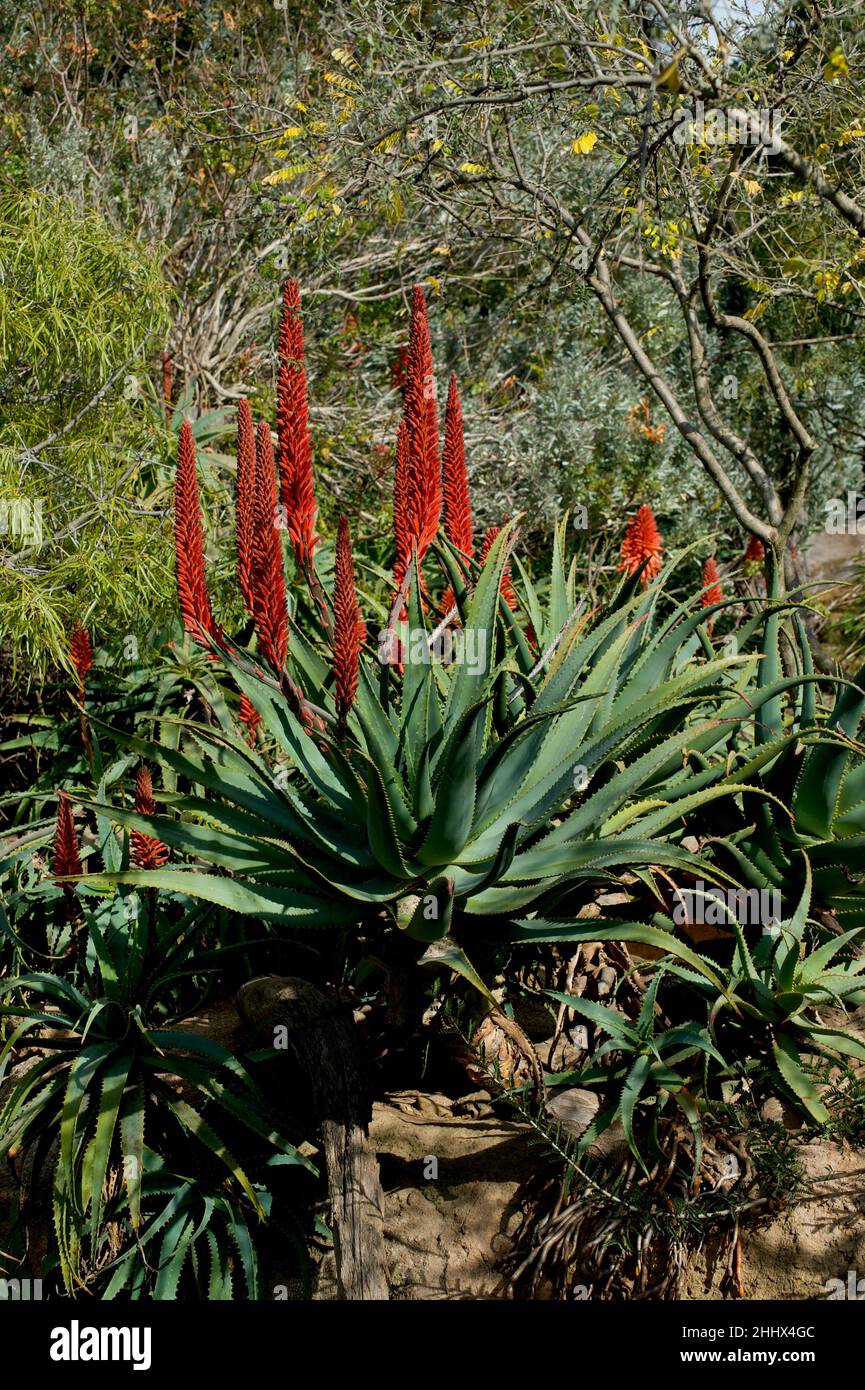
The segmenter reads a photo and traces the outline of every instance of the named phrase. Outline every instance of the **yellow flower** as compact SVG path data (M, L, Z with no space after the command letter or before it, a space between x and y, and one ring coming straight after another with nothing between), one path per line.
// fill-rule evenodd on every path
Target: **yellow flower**
M572 142L571 148L572 152L581 155L590 153L598 140L595 132L589 131L583 134Z
M849 75L849 70L845 55L839 46L831 52L822 73L826 81L835 84Z

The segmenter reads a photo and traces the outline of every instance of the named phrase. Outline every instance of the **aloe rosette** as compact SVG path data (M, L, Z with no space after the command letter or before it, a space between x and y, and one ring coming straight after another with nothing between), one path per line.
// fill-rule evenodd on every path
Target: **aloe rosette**
M669 581L686 554L666 559L652 508L642 506L626 528L619 569L625 575L607 605L589 614L577 598L576 563L566 560L566 518L555 530L549 580L537 587L515 553L516 524L490 529L475 552L461 405L452 379L440 451L429 326L422 290L413 292L404 411L396 457L394 532L396 591L373 652L359 612L348 523L341 521L334 590L327 594L315 566L315 502L298 286L286 285L280 337L278 420L280 489L292 545L301 549L316 631L301 632L284 582L270 428L259 423L253 457L250 411L239 420L238 561L256 631L256 652L237 646L213 617L207 590L192 431L182 431L176 515L178 593L186 630L230 676L243 699L242 728L184 722L183 739L166 746L128 735L119 742L166 771L163 815L99 806L133 833L150 835L182 861L142 873L125 869L120 880L177 891L293 928L385 923L426 944L492 933L502 940L580 938L587 929L574 923L576 899L594 882L629 871L653 888L653 872L738 882L749 827L790 813L771 779L790 754L796 726L785 711L792 702L807 717L816 678L807 670L783 676L777 649L779 624L794 609L774 592L739 634L744 654L721 655L710 639L714 620L744 601L720 596L716 585L685 605L672 599ZM684 841L695 828L711 841L716 802L726 806L721 848L696 854ZM655 946L694 956L674 935L650 924L618 924L608 930L641 931ZM761 630L763 650L744 650Z
M585 925L549 917L574 886L651 866L711 878L712 867L681 843L687 819L709 803L747 790L760 753L729 776L725 750L732 731L798 681L788 677L758 688L741 674L749 658L683 654L698 635L705 613L676 610L671 620L655 625L656 606L673 564L643 593L636 574L625 579L607 610L588 616L574 605L547 660L533 657L500 590L515 531L506 526L468 580L451 552L440 550L459 605L464 643L473 634L472 659L445 665L434 659L417 569L409 589L407 622L393 630L405 661L385 665L367 650L359 657L356 694L349 710L335 700L332 664L295 629L290 637L291 674L281 682L258 660L223 637L220 656L266 734L264 752L219 727L185 724L186 745L175 749L124 735L124 745L148 761L161 762L185 790L162 795L166 814L143 816L125 807L98 807L133 832L150 834L191 864L113 875L115 880L179 892L290 927L322 927L382 921L421 943L456 940L466 948L474 931L513 940L584 936ZM571 602L560 547L555 547L550 589ZM691 958L690 949L667 932L643 926L654 944ZM308 709L322 711L314 731L292 693L301 686ZM532 615L542 632L560 620L555 601L550 615Z
M743 881L758 888L796 894L802 890L804 854L812 866L814 897L844 928L865 927L865 741L862 734L865 711L865 666L851 677L815 677L804 623L798 610L788 625L788 637L802 679L786 711L778 696L763 704L764 714L755 726L755 740L763 754L755 781L764 796L743 798L742 815L735 819L727 809L719 815L716 827L720 860ZM769 608L761 621L759 681L765 686L777 682L781 674L779 614ZM820 687L830 690L829 702L824 704ZM770 582L770 593L777 593L777 582Z

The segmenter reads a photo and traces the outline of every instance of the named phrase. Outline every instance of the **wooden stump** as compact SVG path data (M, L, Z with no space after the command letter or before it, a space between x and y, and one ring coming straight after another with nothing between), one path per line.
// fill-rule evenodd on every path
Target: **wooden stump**
M301 1070L310 1089L324 1155L332 1217L337 1277L341 1297L348 1300L388 1299L383 1221L383 1199L378 1162L368 1138L371 1104L367 1071L352 1019L345 1009L302 978L258 977L242 987L237 996L237 1009L243 1021L252 1026L284 1026L292 1059Z

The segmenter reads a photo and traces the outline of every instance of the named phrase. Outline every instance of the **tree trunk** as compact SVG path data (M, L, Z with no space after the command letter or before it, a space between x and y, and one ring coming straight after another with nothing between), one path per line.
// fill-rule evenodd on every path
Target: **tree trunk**
M289 1050L309 1086L324 1153L332 1217L337 1277L341 1297L348 1300L387 1300L388 1295L383 1224L383 1200L378 1163L367 1137L371 1106L366 1068L351 1019L346 1010L307 981L291 977L261 977L246 983L237 994L237 1007L242 1020L253 1026L285 1027Z

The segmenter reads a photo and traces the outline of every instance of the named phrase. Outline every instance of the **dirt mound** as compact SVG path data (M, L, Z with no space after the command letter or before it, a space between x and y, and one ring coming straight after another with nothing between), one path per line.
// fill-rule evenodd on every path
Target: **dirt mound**
M391 1096L375 1106L371 1135L380 1161L385 1198L385 1232L392 1299L502 1299L508 1296L500 1266L512 1249L527 1183L538 1163L524 1126L498 1118L480 1097L470 1103L476 1114L466 1114L466 1101L413 1092ZM838 1144L815 1140L802 1146L800 1157L812 1191L799 1205L743 1233L743 1280L747 1299L810 1300L849 1296L859 1277L865 1280L865 1156ZM728 1252L717 1238L696 1255L682 1285L683 1300L718 1300ZM316 1298L335 1297L330 1256L320 1269ZM865 1298L865 1281L859 1296Z

